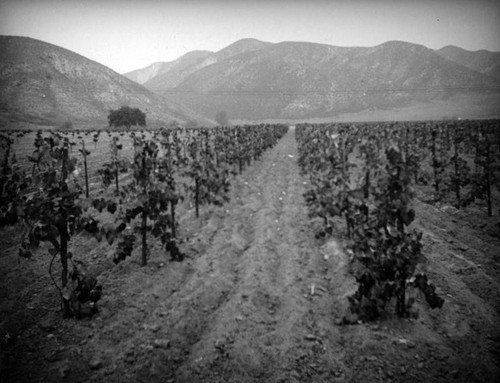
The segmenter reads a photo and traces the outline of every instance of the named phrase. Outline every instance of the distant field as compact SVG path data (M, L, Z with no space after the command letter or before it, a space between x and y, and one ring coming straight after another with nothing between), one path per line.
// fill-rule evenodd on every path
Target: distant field
M301 123L355 122L390 121L412 121L435 120L446 120L459 118L466 119L484 119L499 118L500 114L500 93L492 94L461 95L452 97L447 100L441 100L424 103L420 103L405 107L400 108L382 109L369 109L358 112L340 114L326 117L295 119L270 119L250 121L251 120L236 119L230 120L234 125L243 124L268 123L288 123L292 124Z
M72 151L71 156L76 156L83 167L83 158L79 151L82 147L82 139L85 143L85 147L92 153L87 157L88 165L89 183L94 183L99 182L99 176L96 171L101 167L103 163L110 160L110 153L109 144L111 139L107 133L101 133L96 144L93 140L93 134L81 135L81 139L77 138L77 135L69 135L70 141L75 143ZM17 160L23 169L31 169L31 164L27 157L32 154L35 149L33 145L35 140L36 132L31 132L22 137L16 138L13 147ZM128 134L119 137L119 143L123 144L123 148L121 152L121 157L132 159L133 151L132 140ZM118 133L113 133L111 137L119 135ZM44 133L45 137L50 133ZM81 175L83 178L83 171Z

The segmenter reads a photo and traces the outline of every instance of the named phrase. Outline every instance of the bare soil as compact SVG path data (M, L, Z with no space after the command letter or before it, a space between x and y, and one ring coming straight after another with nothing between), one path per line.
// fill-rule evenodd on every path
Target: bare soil
M357 288L349 269L349 257L343 250L345 230L340 225L334 239L315 239L320 224L309 216L302 197L308 179L300 175L297 163L297 151L293 128L276 146L234 180L229 203L222 208L202 207L202 217L195 219L193 207L188 206L179 214L182 249L188 256L184 262L170 262L166 253L154 245L148 266L139 267L140 248L130 258L116 266L112 263L113 247L85 237L74 238L71 243L75 258L82 261L104 287L99 313L91 319L62 319L56 291L47 273L50 258L43 246L31 260L18 260L19 228L7 228L0 233L0 382L101 382L495 382L500 381L500 246L498 217L488 218L483 209L459 211L449 206L435 206L416 200L416 228L424 232L424 250L427 260L423 266L445 300L444 308L431 311L420 297L417 302L420 314L418 319L401 319L388 314L375 323L340 325L347 304L346 297Z

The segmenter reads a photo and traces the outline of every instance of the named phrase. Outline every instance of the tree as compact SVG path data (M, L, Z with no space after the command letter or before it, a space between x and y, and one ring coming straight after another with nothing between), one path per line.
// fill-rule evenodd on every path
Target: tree
M227 113L224 111L220 111L216 113L215 120L219 126L227 126L229 122L228 120Z
M108 117L109 126L118 127L123 126L129 129L132 125L145 126L146 124L146 117L145 113L138 108L132 108L127 106L123 106L117 110L111 110Z

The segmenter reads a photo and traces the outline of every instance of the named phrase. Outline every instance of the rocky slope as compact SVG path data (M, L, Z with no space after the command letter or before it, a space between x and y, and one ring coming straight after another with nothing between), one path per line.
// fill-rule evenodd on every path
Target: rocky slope
M470 51L454 46L447 46L435 51L441 56L457 63L461 65L484 74L500 79L500 52L491 52L486 50Z
M152 78L161 76L168 73L170 76L174 73L181 72L186 69L197 65L201 61L202 61L213 53L209 51L194 51L188 53L173 61L169 62L156 62L147 67L123 74L126 77L140 84L144 84Z
M301 42L285 42L274 44L245 39L209 56L200 59L179 71L169 70L148 80L144 85L151 90L183 104L207 116L213 116L219 110L226 110L231 118L255 119L274 118L306 118L332 116L372 109L402 108L418 103L449 99L458 95L467 95L473 99L499 90L500 82L487 71L481 72L453 61L424 46L394 40L371 48L351 48Z
M147 88L160 93L166 89L170 89L182 83L183 80L190 75L204 68L231 58L240 54L247 52L252 52L257 51L273 44L261 41L254 39L242 39L228 46L217 52L201 51L195 51L187 53L177 60L169 63L165 63L164 68L158 75L150 77L144 84Z
M191 120L207 121L193 111L172 102L167 102L160 96L104 66L66 49L31 38L8 36L0 36L0 122L6 126L17 121L22 121L46 124L60 124L66 121L79 122L90 122L97 125L106 125L108 111L124 105L138 107L146 113L148 122L165 123L175 119L180 122Z

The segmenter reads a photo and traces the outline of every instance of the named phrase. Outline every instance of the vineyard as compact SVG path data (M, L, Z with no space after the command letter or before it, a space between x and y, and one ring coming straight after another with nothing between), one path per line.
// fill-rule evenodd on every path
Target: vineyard
M186 129L74 131L0 132L0 246L2 253L0 260L0 381L333 382L369 382L430 381L486 382L500 379L500 122L496 120L471 121L333 124L265 125Z

